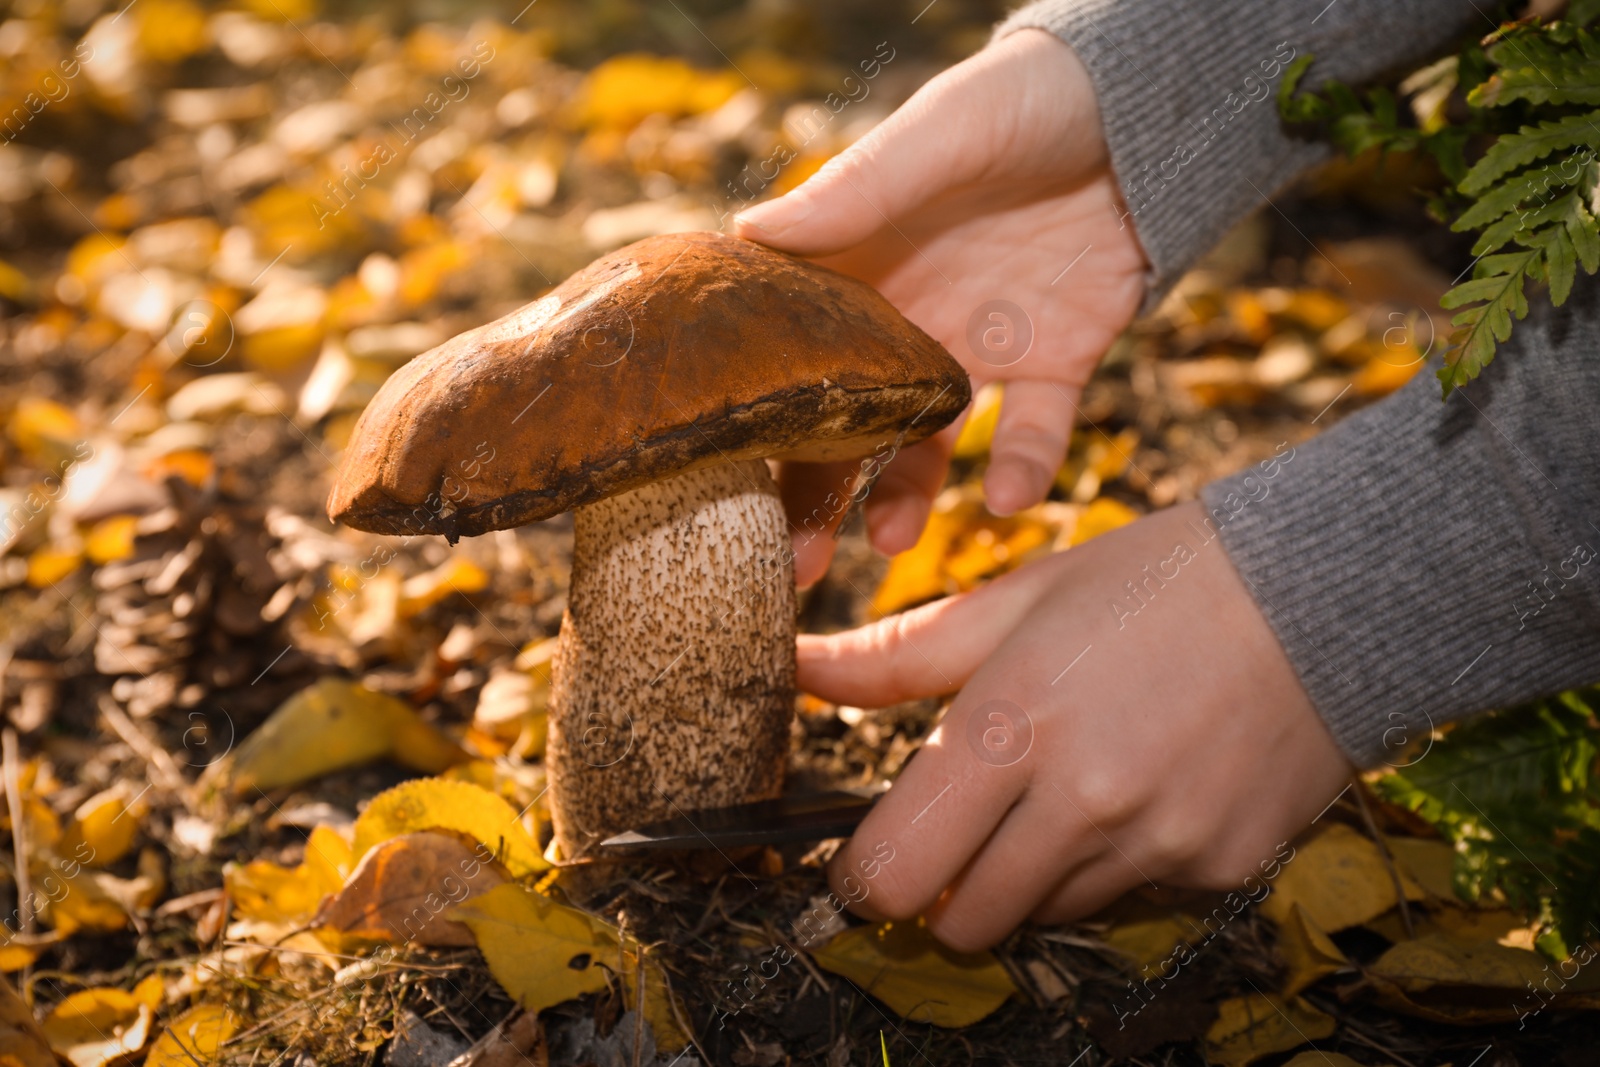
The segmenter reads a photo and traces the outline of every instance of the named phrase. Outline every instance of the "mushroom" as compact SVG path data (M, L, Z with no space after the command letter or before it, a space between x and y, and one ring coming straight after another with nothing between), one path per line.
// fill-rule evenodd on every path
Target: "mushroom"
M334 521L385 534L442 533L451 540L574 512L574 547L569 594L554 664L547 760L556 839L565 858L577 858L610 834L687 809L772 797L781 789L794 691L795 598L791 529L765 459L836 460L874 456L873 465L951 422L971 398L966 374L945 350L866 284L831 270L721 233L693 233L649 238L604 256L531 304L419 356L391 376L361 415L327 505ZM850 503L851 487L843 485L824 510L796 526L797 537L818 534Z

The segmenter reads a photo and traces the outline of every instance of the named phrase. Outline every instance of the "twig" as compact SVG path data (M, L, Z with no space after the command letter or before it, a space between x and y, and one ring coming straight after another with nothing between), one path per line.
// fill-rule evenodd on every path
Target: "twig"
M700 1058L702 1064L709 1065L713 1062L698 1041L689 1025L681 1012L674 994L670 974L664 966L659 969L665 986L666 999L673 1016L681 1031L695 1049Z
M1417 1067L1414 1062L1405 1058L1391 1048L1384 1045L1359 1029L1347 1018L1340 1019L1345 1026L1347 1033L1353 1040L1385 1055L1403 1067Z
M7 727L0 736L0 754L3 758L4 785L11 825L15 880L18 894L18 918L22 933L32 933L34 919L31 880L28 865L28 848L25 813L22 804L20 781L20 765L17 736L14 729Z
M108 694L101 694L98 703L99 710L114 732L147 763L161 788L173 792L183 799L189 785L170 755L147 735L129 718Z
M1393 883L1397 898L1398 907L1403 926L1408 938L1415 938L1415 932L1405 892L1403 881L1387 844L1378 830L1366 799L1362 783L1356 779L1354 792L1358 807L1364 823L1380 853Z

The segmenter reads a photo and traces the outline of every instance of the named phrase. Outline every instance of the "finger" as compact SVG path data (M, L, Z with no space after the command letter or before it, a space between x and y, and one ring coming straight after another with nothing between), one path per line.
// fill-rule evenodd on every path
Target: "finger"
M1002 940L1040 906L1063 882L1064 873L1090 866L1105 849L1105 843L1080 819L1071 819L1065 805L1030 792L1010 813L927 915L929 930L941 941L959 951L979 951Z
M1027 775L1014 766L998 766L979 760L965 742L968 722L980 709L957 702L900 776L829 865L829 879L836 892L857 902L852 906L858 913L873 919L907 919L925 911L977 852L1025 788ZM888 851L894 855L892 861L879 863L864 895L845 878L861 881L869 865Z
M1096 914L1142 883L1142 882L1114 852L1102 855L1092 862L1070 873L1030 914L1032 921L1043 924L1057 924L1072 921Z
M893 555L911 548L918 540L930 514L933 501L942 487L948 471L953 439L941 432L901 451L885 465L866 502L865 509L869 538L875 549L887 555Z
M790 525L796 585L803 588L819 580L826 571L835 548L834 530L848 513L848 496L857 466L848 462L816 463L786 462L779 465L776 480Z
M798 644L798 685L805 691L832 702L864 707L880 707L906 700L951 693L961 687L1011 632L1048 585L1046 570L1015 571L971 592L940 600L850 631L828 635L801 635Z
M1075 410L1071 387L1048 381L1021 379L1007 383L990 450L990 461L985 478L985 495L989 510L998 515L1008 515L1043 501L1065 458Z
M932 79L884 121L788 194L746 209L734 218L736 235L804 255L822 255L841 251L866 239L892 219L904 216L945 190L978 178L994 155L994 123L972 120L963 114L973 107L970 95L961 93L961 86L1005 60L999 45Z

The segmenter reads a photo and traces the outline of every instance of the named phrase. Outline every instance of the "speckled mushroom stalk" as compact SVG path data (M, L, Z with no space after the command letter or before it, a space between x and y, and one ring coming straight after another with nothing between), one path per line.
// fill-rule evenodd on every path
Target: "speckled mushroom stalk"
M564 857L578 857L610 834L682 811L777 795L781 783L795 688L795 592L788 529L781 501L764 461L752 460L705 467L576 509L571 587L554 666L548 761L556 836Z

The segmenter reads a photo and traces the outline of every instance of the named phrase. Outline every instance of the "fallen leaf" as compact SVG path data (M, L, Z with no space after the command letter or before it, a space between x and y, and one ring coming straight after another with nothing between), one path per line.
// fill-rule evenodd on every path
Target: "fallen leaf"
M113 988L91 988L74 992L53 1007L43 1020L41 1028L53 1049L77 1067L101 1067L141 1050L150 1038L153 1017L152 1006L124 990Z
M137 515L114 515L99 521L85 537L85 552L91 562L100 565L128 558L134 550L134 539L138 521Z
M202 1004L188 1010L173 1020L152 1047L143 1067L193 1067L198 1063L211 1063L223 1043L237 1031L239 1020L227 1007L214 1004Z
M470 782L434 778L409 781L376 796L357 820L354 829L353 853L358 862L374 846L400 835L425 830L449 830L486 845L514 877L522 877L550 867L512 805L490 791Z
M74 544L70 545L49 545L39 548L28 556L26 576L28 584L35 589L44 589L52 587L72 574L81 566L84 560L84 552Z
M230 776L230 788L236 793L272 789L308 781L334 771L389 757L415 769L433 774L470 757L401 700L343 679L324 678L291 697L240 745L229 761L219 761L219 774Z
M1383 1006L1437 1022L1471 1024L1510 1021L1548 1006L1558 1010L1600 1008L1600 973L1580 969L1570 960L1571 976L1534 950L1508 947L1491 941L1475 941L1442 930L1394 945L1367 968L1367 974Z
M619 968L622 948L614 927L594 915L558 902L519 885L508 883L454 907L447 917L468 925L495 979L525 1010L534 1013L585 994L607 989L605 967Z
M44 468L56 468L76 458L75 449L83 440L82 426L76 415L62 404L44 398L23 398L6 419L6 432L19 451L35 465Z
M987 454L996 428L1003 399L1004 384L999 382L991 382L982 387L973 398L970 410L954 445L952 455L960 459L975 459Z
M847 978L909 1020L951 1028L969 1026L991 1014L1017 991L1007 971L991 953L956 953L934 939L922 921L850 927L811 955L818 966Z
M472 1063L472 1067L549 1067L549 1051L543 1028L535 1012L524 1012L516 1017L507 1028L493 1036Z
M1076 545L1135 521L1140 514L1121 502L1111 498L1101 497L1088 504L1073 527L1070 539L1072 545Z
M236 914L243 918L279 923L303 923L312 919L325 898L340 889L355 864L350 845L335 829L318 825L309 834L302 863L291 868L267 861L255 861L244 865L230 864L224 868L224 884Z
M412 942L429 946L471 946L474 942L470 928L440 916L453 905L480 895L507 881L507 874L483 845L445 832L427 831L406 834L384 841L365 854L343 888L323 902L315 920L318 926L358 941Z
M402 583L399 609L401 618L409 618L454 594L467 594L481 592L489 585L489 574L472 561L460 556L452 556L438 567L407 579Z
M687 1045L688 1037L678 1027L664 973L631 939L624 943L618 930L601 918L553 900L517 884L507 883L454 907L447 916L467 925L499 985L530 1013L607 987L606 969L618 972L631 999L638 1000L639 971L643 970L645 984L642 1013L652 1027L658 1051L677 1052Z
M1450 843L1440 840L1385 835L1384 840L1397 865L1431 895L1445 901L1458 905L1463 903L1455 891L1453 877L1456 850Z
M1118 919L1100 938L1105 944L1142 967L1153 966L1168 958L1179 944L1190 941L1195 938L1197 928L1192 921L1184 921L1170 914L1153 910L1147 914L1141 912L1130 917Z
M1289 920L1279 928L1278 952L1289 970L1281 994L1286 997L1293 997L1326 975L1351 967L1349 961L1325 933L1310 919L1302 906L1295 904L1291 909Z
M1323 1052L1319 1050L1299 1053L1285 1063L1282 1067L1364 1067L1366 1066L1342 1054L1334 1052Z
M129 784L120 783L82 802L64 831L58 851L63 855L81 857L82 864L98 867L109 867L131 851L148 807Z
M1306 915L1318 928L1331 933L1366 922L1396 906L1397 900L1393 878L1377 846L1368 838L1341 823L1332 823L1298 843L1292 859L1285 863L1270 895L1261 903L1261 912L1282 927L1288 923L1293 906L1299 904L1305 909ZM1424 890L1401 872L1407 900L1423 899Z
M22 1067L59 1067L52 1051L48 1040L35 1019L31 1009L8 980L0 976L0 1048L18 1060Z
M1226 1067L1242 1067L1270 1054L1284 1052L1303 1044L1330 1036L1336 1028L1335 1019L1297 998L1286 1001L1276 996L1254 993L1221 1001L1219 1005L1219 1017L1204 1036L1208 1062Z

